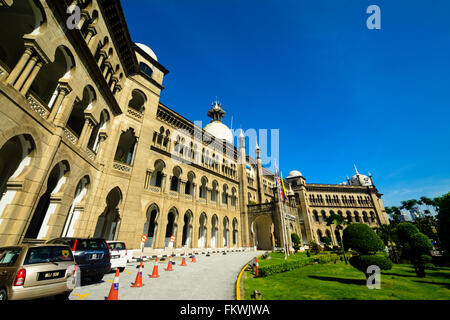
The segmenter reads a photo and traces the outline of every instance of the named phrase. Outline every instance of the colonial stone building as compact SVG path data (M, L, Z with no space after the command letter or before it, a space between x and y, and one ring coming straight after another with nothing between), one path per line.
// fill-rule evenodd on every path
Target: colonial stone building
M355 222L362 222L374 226L388 222L379 193L372 182L362 181L359 173L345 185L306 184L302 175L294 170L285 180L290 190L288 203L281 204L274 187L274 174L262 166L258 147L255 160L246 154L245 137L240 134L236 148L232 131L222 122L225 112L217 101L208 112L212 122L202 128L160 102L164 77L169 73L149 46L132 42L119 0L0 0L0 73L0 246L27 242L39 242L60 236L95 237L123 240L130 249L139 247L141 234L147 234L146 251L163 250L172 244L168 242L172 235L177 236L173 248L217 248L224 249L256 247L266 249L283 246L283 229L289 237L292 232L299 233L304 243L329 235L335 244L339 235L323 224L323 218L334 211ZM80 19L74 29L68 22L75 8L80 8Z

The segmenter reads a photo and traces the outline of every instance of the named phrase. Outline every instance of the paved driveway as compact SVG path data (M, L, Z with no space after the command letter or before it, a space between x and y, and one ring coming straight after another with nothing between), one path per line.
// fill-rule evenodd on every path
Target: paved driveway
M168 260L158 262L159 278L149 278L153 270L154 260L144 261L143 276L144 287L138 288L129 287L136 279L139 263L129 263L124 272L120 273L119 280L119 300L235 300L235 284L239 273L243 266L255 257L264 252L236 252L225 255L218 253L213 254L209 257L202 255L196 255L197 263L191 263L188 257L186 267L181 267L181 257L172 258L175 263L172 271L166 271ZM97 283L85 284L79 288L74 289L69 300L103 300L108 296L115 273L109 273L104 276L102 282Z

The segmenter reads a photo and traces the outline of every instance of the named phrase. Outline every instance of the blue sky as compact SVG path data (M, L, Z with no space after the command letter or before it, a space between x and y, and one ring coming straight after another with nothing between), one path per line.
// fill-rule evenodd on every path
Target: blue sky
M357 165L359 172L365 174L370 171L386 206L397 205L403 200L425 196L434 197L450 191L450 122L450 1L429 1L299 0L125 0L122 4L132 40L150 46L170 73L165 77L161 102L193 121L210 122L206 114L217 95L227 113L224 121L229 127L233 115L233 128L268 129L279 129L280 145L279 165L285 177L293 169L301 171L309 183L339 183L354 175L353 162ZM381 8L381 30L368 30L366 8L374 3Z

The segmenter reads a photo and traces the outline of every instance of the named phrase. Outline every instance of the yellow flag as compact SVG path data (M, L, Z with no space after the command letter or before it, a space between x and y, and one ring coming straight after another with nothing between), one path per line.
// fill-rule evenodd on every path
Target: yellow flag
M282 182L283 194L283 201L284 203L287 198L286 193L287 195L285 188L284 182L282 176L282 172L280 172L281 182Z

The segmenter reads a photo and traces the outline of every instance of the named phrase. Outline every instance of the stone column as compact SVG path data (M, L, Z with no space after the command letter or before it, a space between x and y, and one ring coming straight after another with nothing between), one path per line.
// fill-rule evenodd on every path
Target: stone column
M77 145L81 148L83 149L86 147L88 139L90 138L90 135L92 132L94 125L90 117L86 117L85 120L85 121L80 137L79 137Z
M103 62L106 58L107 57L107 53L103 50L100 50L100 57L97 63L99 68L100 68Z
M23 95L26 95L28 91L36 77L43 65L43 63L42 61L38 61L31 72L31 73L20 91Z
M48 121L53 121L55 118L62 103L64 99L71 90L72 90L70 86L66 83L60 83L59 86L59 92L57 97L53 105L50 113L48 117Z
M33 69L37 63L39 59L39 57L35 55L31 57L31 58L26 65L23 71L19 77L14 85L14 89L15 88L18 90L20 90L22 86L27 79L30 75Z
M26 47L25 51L16 65L11 72L6 81L8 84L13 85L16 81L19 76L22 72L24 68L31 58L32 55L34 50L30 47Z
M90 43L92 39L92 37L96 34L95 29L96 28L90 27L89 27L87 31L87 34L85 40L88 46L90 46Z
M107 139L108 135L105 131L101 131L99 134L99 139L95 161L99 161L101 158L101 154L103 150L103 142Z

